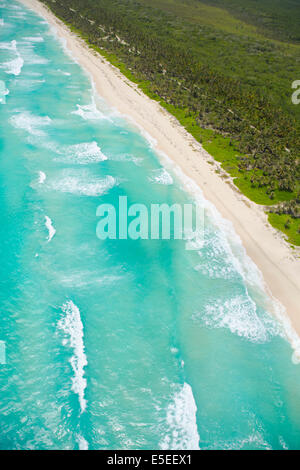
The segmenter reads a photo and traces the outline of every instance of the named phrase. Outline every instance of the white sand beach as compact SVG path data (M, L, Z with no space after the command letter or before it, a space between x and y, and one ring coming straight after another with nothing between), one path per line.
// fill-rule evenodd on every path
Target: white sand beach
M262 208L252 202L240 193L231 182L230 178L223 178L215 172L219 164L211 164L212 158L190 134L165 110L156 102L147 97L137 86L124 77L118 69L113 66L99 54L88 48L84 41L74 34L43 5L38 0L21 0L23 4L33 9L44 17L57 30L57 34L65 40L68 48L81 66L92 76L98 93L111 105L124 115L129 116L152 137L157 141L157 149L163 152L180 167L185 174L196 182L203 192L204 196L214 205L223 217L231 221L247 252L263 274L267 289L285 308L295 330L300 336L300 273L299 250L291 248L280 233L271 227Z

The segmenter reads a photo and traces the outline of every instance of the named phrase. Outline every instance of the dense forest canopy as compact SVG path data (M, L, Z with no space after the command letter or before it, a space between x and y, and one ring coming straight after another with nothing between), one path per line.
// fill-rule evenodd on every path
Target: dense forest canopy
M278 215L288 215L292 219L285 225L296 224L299 232L300 202L300 159L299 155L300 141L299 125L300 105L294 105L291 100L293 81L300 79L299 4L298 0L175 0L55 0L43 0L56 14L82 34L91 46L116 58L147 92L161 101L213 155L222 162L225 169L233 176L238 187L256 202L273 205Z
M300 0L201 0L201 2L209 5L223 8L230 12L233 16L257 27L260 32L268 37L283 41L300 43Z

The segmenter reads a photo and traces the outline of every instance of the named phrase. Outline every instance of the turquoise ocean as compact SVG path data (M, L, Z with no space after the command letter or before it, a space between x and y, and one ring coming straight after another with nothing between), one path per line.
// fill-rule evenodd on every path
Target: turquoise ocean
M300 449L300 368L283 326L273 314L281 308L265 293L260 273L247 255L232 227L167 158L156 151L154 142L140 129L97 96L90 79L71 56L45 20L15 1L0 0L0 190L1 212L0 247L0 339L6 347L6 362L0 365L0 449ZM97 208L102 202L117 205L119 196L128 196L128 204L137 203L196 203L205 209L205 241L199 250L187 251L183 240L101 240L96 237Z

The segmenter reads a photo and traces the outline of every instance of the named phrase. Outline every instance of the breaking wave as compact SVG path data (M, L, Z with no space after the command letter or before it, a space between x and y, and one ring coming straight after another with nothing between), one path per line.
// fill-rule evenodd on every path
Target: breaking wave
M77 104L77 110L72 112L72 113L81 117L85 120L107 120L111 122L113 122L112 121L109 116L106 115L99 110L98 109L94 100L92 103L88 105L81 105Z
M80 195L91 196L99 196L105 193L110 189L117 185L118 181L113 177L109 175L102 179L96 177L91 174L87 173L88 174L83 173L77 174L64 171L62 177L55 180L49 183L49 187L54 190L69 193Z
M52 223L51 219L47 216L45 216L45 225L48 230L48 239L47 237L48 242L50 242L54 236L56 232L56 231L53 226Z
M82 435L78 434L77 437L77 439L79 450L88 450L88 443L84 437Z
M160 448L166 450L199 450L199 442L200 438L198 432L196 420L196 415L197 409L191 386L185 382L184 384L174 395L173 400L169 405L167 411L167 417L166 419L168 427L168 432L160 444Z
M108 159L101 151L96 141L92 142L82 143L68 146L61 148L56 147L55 149L56 153L62 155L58 160L63 161L66 163L71 163L84 164L97 163Z
M50 125L52 121L48 116L39 116L31 114L30 112L24 111L14 115L10 119L11 124L16 128L21 129L27 131L30 135L43 136L47 134L40 128Z
M44 172L40 171L39 172L39 181L38 179L39 184L43 184L45 182L46 178L46 174Z
M6 103L6 99L5 97L9 94L9 90L5 87L5 84L2 90L0 86L0 104L4 104Z
M143 159L142 157L136 157L130 154L126 153L123 154L113 155L109 157L110 160L122 162L131 162L138 166L142 163Z
M62 309L64 316L58 321L58 328L62 330L67 336L63 343L64 345L72 348L74 353L70 360L74 375L72 379L72 390L78 395L81 413L85 411L87 403L84 394L87 383L84 377L84 368L87 364L87 359L85 354L84 335L83 325L78 307L70 300L63 304ZM82 445L87 442L82 438L81 443Z
M246 289L246 296L249 296L248 292L248 288L259 293L260 301L263 300L265 311L264 315L268 320L264 322L265 326L269 323L271 327L270 335L277 334L276 331L287 339L290 343L294 351L292 357L294 363L300 363L300 339L287 316L285 309L276 298L271 295L266 286L261 272L252 260L247 254L245 249L231 222L223 218L214 205L204 198L202 191L199 187L190 177L186 176L178 165L174 164L166 154L156 149L166 167L172 171L183 184L185 189L193 196L194 202L204 209L209 216L209 219L213 226L217 228L219 245L226 254L226 259L230 259L230 266L227 266L228 270L223 272L224 275L235 276L234 271L240 275L244 282ZM198 271L207 270L207 265L203 267L202 263L195 267ZM215 269L210 272L211 277L219 277ZM205 247L205 242L198 254L202 257ZM279 320L275 328L275 319ZM195 316L199 319L199 314Z
M15 56L16 57L4 63L0 66L5 70L5 73L17 76L20 75L22 69L24 64L24 61L22 57L17 48L17 43L14 39L10 42L1 42L0 45L0 49L5 49L13 52Z
M10 41L12 42L0 42L0 49L5 50L10 50L16 52L17 48L17 44L15 40Z
M148 177L149 181L159 184L166 185L171 185L173 184L173 180L172 176L168 173L166 169L162 168L160 169L154 170L152 171L152 175Z
M214 448L222 450L244 450L248 449L272 450L271 446L264 438L262 434L258 431L254 431L253 433L248 436L244 438L231 441L220 441L215 442Z
M22 88L23 92L24 91L26 90L27 92L37 90L44 82L45 84L45 80L27 79L20 78L17 82L16 81L18 87Z
M20 47L25 63L29 65L44 65L49 64L49 59L46 58L39 55L35 53L34 49L36 45L37 41L33 42L28 40L26 41L24 40L21 44L20 42L21 47Z
M33 37L24 37L24 40L27 41L31 42L36 43L44 42L44 38L41 36L35 36Z
M24 61L22 57L20 56L18 56L18 57L10 61L3 64L3 65L6 70L4 71L8 74L11 74L16 76L20 75L22 69L24 64Z
M269 340L273 337L281 334L280 324L268 314L262 312L258 315L256 303L248 296L241 295L225 300L219 299L210 304L206 305L204 312L194 315L192 319L202 321L207 326L215 328L228 328L232 333L245 338L253 342L265 342Z
M71 73L64 71L60 69L58 69L57 72L58 72L62 75L67 76L71 76Z

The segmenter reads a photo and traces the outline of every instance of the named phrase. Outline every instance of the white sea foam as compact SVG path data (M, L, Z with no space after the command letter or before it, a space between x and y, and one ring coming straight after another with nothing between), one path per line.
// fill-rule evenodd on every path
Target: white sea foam
M262 274L252 260L247 254L245 249L239 237L236 233L231 222L223 218L213 204L204 198L203 193L195 182L182 173L181 169L177 165L174 169L174 171L183 182L186 188L193 195L195 203L204 208L209 217L210 220L217 229L218 233L218 242L214 246L215 255L217 254L216 250L220 250L220 253L226 253L234 267L234 268L248 285L260 290L263 291L265 287ZM202 252L198 253L202 256Z
M76 288L103 286L119 283L123 278L122 276L112 275L105 275L100 278L98 272L94 273L90 271L86 272L82 271L77 273L75 272L68 273L60 279L60 283L66 286Z
M46 179L46 175L43 171L39 171L39 181L38 179L39 184L43 184L44 183Z
M22 12L15 12L15 13L8 16L8 18L16 20L17 19L25 19L26 15L27 14L23 14Z
M95 101L92 101L92 103L88 105L81 105L77 104L77 110L72 112L72 114L78 115L84 119L85 120L107 120L111 122L112 122L111 118L100 111L97 107Z
M142 135L146 140L148 143L150 147L151 148L155 148L153 147L157 146L157 140L150 135L146 130L141 127L139 127L139 129Z
M25 11L15 11L14 13L9 15L9 18L14 19L24 19L28 16L27 15Z
M15 58L3 63L0 68L4 68L6 73L10 75L20 75L22 69L24 64L24 61L19 52L17 48L17 41L14 40L10 42L1 42L0 45L0 49L6 49L14 52L16 56Z
M67 47L67 43L66 38L65 38L59 34L56 28L56 27L51 25L48 34L49 34L55 37L57 41L62 47L64 51L69 58L71 58L72 62L78 64L79 66L79 63L77 59L73 54L71 50ZM47 24L48 26L50 25L46 22L42 24Z
M184 174L180 167L176 164L162 151L156 149L157 154L160 156L165 168L170 171L183 183L184 187L193 197L194 203L205 209L206 212L209 216L210 221L217 227L218 235L218 239L220 250L227 253L228 259L231 260L235 268L246 282L255 287L261 289L265 288L262 274L252 260L246 253L246 251L239 237L236 233L231 222L223 218L213 204L204 198L202 191L195 181ZM218 250L218 246L215 246L215 250ZM202 256L201 252L198 253Z
M22 68L24 64L24 60L19 56L19 57L3 64L6 70L4 71L8 74L11 74L16 76L20 75Z
M248 285L260 294L261 300L263 296L265 301L266 314L272 321L275 317L279 322L278 329L290 343L294 351L292 357L292 361L296 364L300 363L300 338L293 327L282 304L272 296L264 281L262 274L250 257L248 256L239 236L237 235L231 222L223 218L213 204L209 201L205 199L201 190L197 184L190 178L184 174L180 167L173 162L164 152L157 150L158 155L160 155L164 165L175 173L179 180L183 182L184 186L189 193L193 195L195 202L205 209L210 219L218 229L222 249L226 251L234 269L245 280L246 292L248 296ZM270 322L271 328L274 333L274 323ZM199 253L202 256L201 250Z
M195 270L210 278L217 279L231 279L231 278L236 276L237 274L232 267L233 266L224 265L226 266L221 266L221 262L217 264L217 260L214 264L210 264L209 262L202 262L196 266L195 265Z
M174 394L172 401L169 405L167 411L167 419L168 431L166 436L165 436L160 444L161 449L168 450L198 450L200 437L199 437L196 420L196 415L197 409L192 390L190 385L186 383Z
M27 140L33 145L37 145L47 149L60 156L54 160L66 163L83 165L87 164L96 163L107 160L107 156L103 154L101 150L96 141L88 142L83 142L78 144L68 145L59 145L53 141L49 140L42 140L36 137L31 137Z
M109 175L102 179L96 177L91 174L82 172L83 173L75 173L64 171L62 177L56 179L49 183L49 187L54 190L69 193L80 195L91 196L99 196L106 193L110 189L118 184L118 181L113 177Z
M45 80L39 80L31 79L33 80L20 78L21 79L15 80L15 85L22 89L23 90L28 92L29 91L33 91L37 89L44 83L45 83Z
M201 252L201 258L200 263L195 266L195 270L202 273L204 275L213 279L228 279L241 280L242 278L240 272L236 269L235 262L223 242L223 236L220 231L216 231L213 227L206 225L204 237L204 248Z
M12 116L10 119L11 124L16 128L21 129L27 131L30 135L42 136L46 135L44 131L40 128L50 125L52 121L48 116L39 116L31 114L30 112L24 111L25 112L20 112Z
M0 89L0 104L4 104L6 103L6 99L5 97L9 94L9 90L6 88L1 91Z
M279 441L281 445L283 450L289 450L288 447L288 446L282 436L279 436Z
M148 143L150 147L154 149L157 145L158 144L157 140L153 137L141 126L129 115L125 114L122 114L122 115L116 111L115 114L120 116L123 120L124 117L130 122L134 125L134 127L138 129L140 133ZM166 158L170 161L169 157L166 156ZM158 151L156 152L162 154L162 152Z
M221 450L242 450L251 449L272 450L272 446L267 440L268 434L265 429L263 423L259 417L249 409L244 409L243 411L247 416L247 422L248 432L239 433L241 437L232 439L232 440L219 439L217 434L211 437L211 441L213 442L213 448Z
M57 148L56 147L56 152L63 156L58 160L68 163L86 164L93 163L97 163L108 159L101 151L96 141L83 143Z
M225 300L216 299L213 303L206 305L205 311L197 314L192 317L196 320L203 321L207 326L215 328L228 328L231 332L247 339L253 342L263 342L268 341L273 335L280 335L281 331L279 323L268 314L262 313L258 314L256 303L248 296L241 295Z
M79 450L88 450L88 443L84 437L82 435L78 434L77 436L77 440L79 448Z
M64 71L63 71L60 69L59 69L56 71L62 75L67 76L71 76L71 73Z
M214 448L220 450L245 450L250 448L264 450L272 450L271 446L264 438L262 434L258 431L254 431L253 433L246 437L241 439L237 439L232 441L222 441L214 443Z
M45 65L49 64L49 59L48 59L37 54L36 54L34 50L35 44L28 41L26 42L23 41L20 45L20 49L22 54L22 57L27 65Z
M25 37L18 42L18 47L24 60L26 64L31 65L43 65L49 63L49 59L40 55L36 54L35 49L40 43L44 41L43 36L34 36L30 37Z
M11 6L10 4L10 8L14 10L20 10L23 8L21 6L12 4Z
M24 55L24 59L28 65L45 65L49 64L49 60L48 59L43 57L36 54L30 54L32 55L26 54L28 55Z
M62 343L71 347L74 353L70 361L75 376L72 379L72 390L78 395L81 413L85 412L87 402L84 396L85 390L87 383L84 377L84 369L87 364L87 359L85 354L84 333L80 312L77 306L70 300L63 304L62 309L64 315L58 323L58 327L69 337ZM82 444L87 442L85 440L81 440Z
M0 42L0 49L7 50L15 51L16 53L17 48L17 44L15 40L10 41L12 42Z
M4 19L0 18L0 26L4 26Z
M292 347L293 348L292 361L295 365L300 363L300 338L299 336L293 327L289 318L286 314L286 311L282 304L273 298L273 303L275 308L275 312L276 316L284 327L284 332Z
M10 42L4 42L0 43L0 49L5 49L13 51L16 57L2 64L1 67L5 69L5 73L10 74L17 76L20 75L22 69L24 64L24 61L19 52L17 48L17 43L14 39Z
M48 242L50 242L54 236L56 232L52 224L52 220L47 216L45 216L45 225L48 230L48 239L47 237Z
M124 153L126 154L120 154L112 156L109 157L110 160L124 162L131 162L138 166L142 163L143 159L144 158L138 157L136 157L130 154Z
M26 41L27 41L35 43L39 43L44 42L44 38L41 36L34 36L30 37L24 37L23 40Z
M29 77L42 78L43 76L43 74L39 72L33 71L31 71L27 73L28 78ZM44 79L43 81L45 81Z
M149 181L154 182L158 184L167 185L171 185L173 184L173 180L172 176L168 173L166 169L163 168L159 169L153 170L151 176L148 177Z

